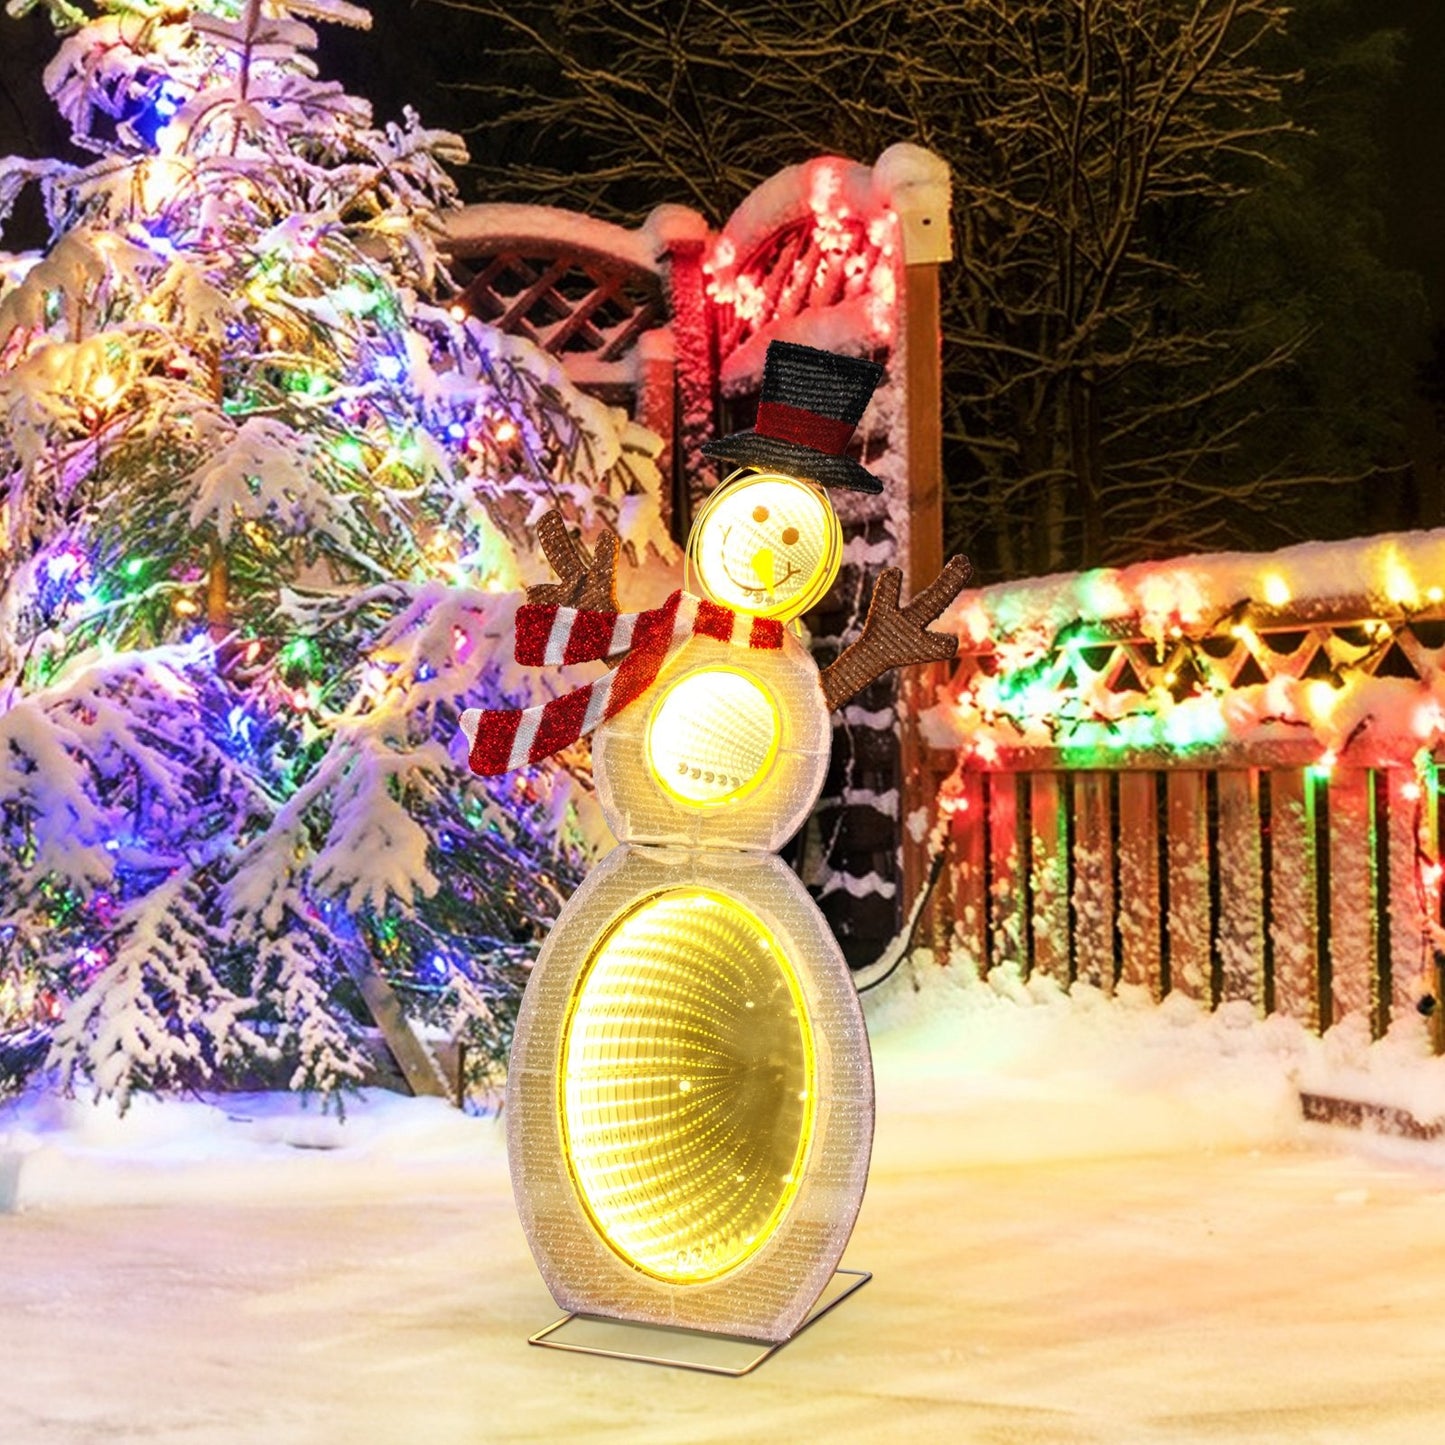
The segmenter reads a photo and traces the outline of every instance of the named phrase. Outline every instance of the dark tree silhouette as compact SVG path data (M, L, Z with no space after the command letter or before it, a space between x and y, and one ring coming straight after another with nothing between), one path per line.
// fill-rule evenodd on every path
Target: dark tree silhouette
M733 4L717 0L566 0L560 5L441 0L485 20L494 51L473 91L508 159L483 175L485 189L634 219L659 200L687 200L717 220L778 166L827 150L869 160L896 139L914 139L940 152L953 168L959 260L949 271L945 310L951 543L967 541L987 572L1040 571L1214 545L1257 545L1362 523L1360 479L1384 483L1403 460L1397 384L1408 390L1408 338L1424 326L1418 285L1381 267L1368 234L1372 184L1355 163L1378 148L1371 102L1390 82L1394 38L1364 28L1352 0L968 0L858 0ZM1377 379L1358 406L1341 409L1357 341L1369 337ZM1384 309L1349 300L1359 282Z

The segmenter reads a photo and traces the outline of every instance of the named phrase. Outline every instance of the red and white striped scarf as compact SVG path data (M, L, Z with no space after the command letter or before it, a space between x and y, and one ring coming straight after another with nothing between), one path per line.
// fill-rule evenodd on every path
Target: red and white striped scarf
M526 604L516 614L515 659L522 665L564 665L604 659L626 652L624 661L610 674L542 705L512 710L466 710L460 721L471 740L469 766L474 773L490 777L542 760L570 745L637 699L650 687L664 664L690 636L704 636L737 646L777 651L784 645L781 622L749 616L678 590L658 608L636 614Z

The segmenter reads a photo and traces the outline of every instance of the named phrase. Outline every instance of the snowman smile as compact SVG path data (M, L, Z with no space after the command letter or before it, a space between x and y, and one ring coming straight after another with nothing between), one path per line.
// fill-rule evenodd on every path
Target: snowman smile
M729 527L723 532L719 554L719 564L724 574L732 584L744 593L761 596L771 593L776 595L779 587L795 576L800 569L796 566L790 563L787 571L775 579L771 589L762 586L746 584L737 579L728 566L726 560L728 543L733 529Z

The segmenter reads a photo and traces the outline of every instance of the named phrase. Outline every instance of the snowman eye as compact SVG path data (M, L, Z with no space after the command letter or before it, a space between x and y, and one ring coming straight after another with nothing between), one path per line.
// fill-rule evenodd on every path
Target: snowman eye
M768 509L764 506L759 505L753 509L752 516L753 520L758 523L763 523L767 521L770 514Z
M796 543L799 538L799 533L797 529L793 527L789 527L784 529L781 535L781 540L784 545L790 546Z

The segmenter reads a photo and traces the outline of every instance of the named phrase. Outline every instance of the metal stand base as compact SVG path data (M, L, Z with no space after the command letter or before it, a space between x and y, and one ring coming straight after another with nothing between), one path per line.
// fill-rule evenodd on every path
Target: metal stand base
M575 1352L736 1377L748 1374L842 1301L862 1287L872 1277L869 1271L838 1269L797 1331L786 1341L772 1343L699 1331L571 1313L529 1338L529 1344Z

